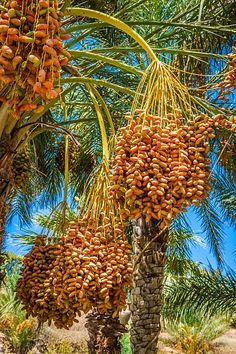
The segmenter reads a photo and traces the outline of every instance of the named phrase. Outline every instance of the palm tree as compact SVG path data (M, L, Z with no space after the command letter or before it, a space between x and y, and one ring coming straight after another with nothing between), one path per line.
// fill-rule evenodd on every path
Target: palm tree
M131 34L130 29L104 15L78 8L67 8L65 12L66 18L63 24L72 37L67 46L72 56L70 64L63 67L62 84L64 89L62 96L67 106L69 120L65 121L61 109L53 102L52 107L46 106L45 111L50 107L53 115L52 122L47 118L43 122L43 116L36 115L28 116L26 125L25 117L19 120L16 128L9 125L3 127L2 141L1 146L6 146L5 141L9 140L9 144L14 151L10 152L5 147L1 156L2 188L0 195L0 203L2 214L0 218L3 228L6 211L5 203L9 196L11 190L12 180L11 164L14 152L22 147L26 136L36 139L39 133L46 128L50 130L70 126L73 133L80 131L81 141L85 133L89 136L96 137L96 142L101 145L101 138L98 133L98 118L88 109L95 103L91 98L91 86L101 109L106 113L105 124L107 134L111 134L117 126L124 125L122 118L123 112L129 108L131 99L140 77L149 60L145 50L153 57L153 52L147 47L147 43L153 47L156 54L176 68L176 72L182 82L191 84L193 93L199 96L206 89L212 86L217 80L218 76L206 80L202 74L211 74L222 68L217 61L226 59L224 51L233 41L234 31L231 26L234 18L234 0L219 5L217 1L168 1L168 6L164 0L161 4L149 1L111 3L111 8L106 8L106 12L113 13L119 18L131 25L145 38L145 43L132 32L133 38L144 47L139 48L127 34ZM161 288L167 243L167 231L160 236L160 240L156 237L159 233L159 225L152 220L147 226L142 218L135 227L135 241L140 235L141 229L141 244L149 244L146 250L144 259L150 259L150 267L149 276L153 279L158 296L151 300L156 302L153 306L157 311L150 324L159 330L159 317ZM212 206L208 203L201 208L203 215L207 216L208 225L210 230L209 236L213 236L213 248L218 249L220 237L220 231L217 227L217 219L212 220L215 214ZM151 341L149 336L152 331L152 326L146 325L141 334L134 330L142 326L138 316L139 325L133 321L135 347L139 347L144 338L148 338L145 346L152 342L151 347L155 348L158 333L154 333ZM142 312L141 303L136 302L136 308L144 322L149 313ZM141 270L143 261L143 257L139 257L136 271ZM109 28L115 24L126 33ZM94 139L86 139L87 144L94 147ZM223 103L216 101L214 96L205 97L210 100L214 100L216 105ZM137 287L137 292L141 291L142 281ZM198 88L198 76L201 80L201 89ZM97 19L104 22L97 22L86 17ZM94 85L99 86L99 90L94 91ZM154 288L150 280L150 292ZM200 97L203 102L208 106L208 102ZM155 255L159 249L159 258ZM110 117L114 116L113 125ZM154 9L150 15L149 8ZM4 117L4 109L2 105L2 112ZM150 353L155 349L149 348ZM99 164L99 156L96 163ZM50 173L51 179L54 174ZM75 24L79 18L80 22Z
M0 248L2 246L4 235L4 228L6 216L10 208L10 203L9 198L11 194L14 183L13 162L15 155L21 151L27 145L32 141L37 142L42 144L43 140L40 135L51 130L67 134L67 129L62 126L65 124L73 124L75 128L79 119L73 119L73 122L65 122L62 108L56 106L57 99L46 105L43 112L26 114L20 116L17 122L12 116L10 111L5 104L1 104L1 108L0 149L0 176L1 180L0 199ZM80 102L76 101L77 108L82 104L83 109L79 111L79 116L83 118L78 124L83 123L85 130L88 126L87 123L93 125L93 118L90 118L91 114L87 114L84 119L86 106L91 106L91 100L88 88L95 83L118 91L128 94L132 94L132 90L118 85L107 82L104 80L100 81L93 78L83 78L81 74L83 70L77 70L77 65L63 67L63 73L66 77L61 80L64 90L60 96L60 100L68 101L79 95L82 101ZM128 65L118 63L114 63L125 69L132 72L132 68ZM107 113L109 112L105 103L98 92L100 102ZM84 70L90 70L90 64L83 63ZM69 19L69 22L65 21L64 27L68 27L68 23L74 22L74 19ZM77 53L74 52L73 58L77 63ZM70 104L68 110L75 115L75 109L70 110ZM53 112L48 114L48 110L53 107ZM42 176L45 171L38 171ZM78 87L78 82L81 82L81 87ZM72 34L76 29L71 28ZM84 90L84 83L88 90ZM56 118L51 115L57 114ZM4 95L4 88L1 93ZM67 76L70 72L70 77ZM98 59L101 60L100 56Z
M163 278L163 271L165 263L165 252L168 241L167 230L161 234L157 223L153 220L146 224L143 217L135 223L134 230L134 250L137 255L137 260L135 261L133 294L132 313L133 311L132 322L131 339L134 353L155 353L157 340L160 329L159 325L160 321L161 295ZM204 227L207 232L207 236L212 248L216 254L219 262L223 261L220 249L222 242L222 234L220 226L220 220L214 208L215 207L210 199L203 202L200 208L195 208L205 225ZM191 43L196 44L196 37L191 37ZM208 71L203 66L200 73L205 73ZM189 60L184 66L185 69L190 62Z

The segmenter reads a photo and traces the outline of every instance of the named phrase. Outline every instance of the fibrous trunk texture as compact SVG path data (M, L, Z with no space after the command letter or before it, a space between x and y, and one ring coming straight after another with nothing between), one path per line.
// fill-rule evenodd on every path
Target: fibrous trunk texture
M160 232L158 221L152 219L147 224L143 216L133 223L133 238L134 266L131 311L131 338L132 352L135 354L157 354L157 348L158 338L160 331L160 318L161 306L162 288L164 273L164 268L166 260L166 252L168 237L168 230ZM150 244L144 251L144 249L150 242Z
M1 138L0 147L0 267L2 264L3 259L2 255L2 251L4 239L5 231L5 222L7 214L9 210L9 206L7 202L8 197L10 194L12 187L12 167L13 155L10 150L7 137ZM4 276L2 272L0 272L0 286Z
M126 327L119 323L119 318L112 318L112 313L108 312L104 314L101 314L94 309L87 316L87 320L86 327L89 333L89 340L88 344L89 354L121 354L121 345L120 340L123 333L127 332Z

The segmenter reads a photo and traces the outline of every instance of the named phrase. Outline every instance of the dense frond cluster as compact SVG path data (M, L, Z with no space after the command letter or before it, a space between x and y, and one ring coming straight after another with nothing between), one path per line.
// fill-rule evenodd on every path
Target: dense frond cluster
M225 171L214 175L213 184L213 195L216 201L220 207L221 215L224 221L230 223L232 227L236 226L235 222L236 220L236 189L235 178L236 174L230 176L225 174Z
M170 283L166 283L165 288L165 304L163 310L167 317L176 318L184 311L188 312L188 310L195 309L209 315L222 314L234 314L236 309L236 282L235 273L232 271L228 271L226 275L212 269L209 271L199 268L193 267L188 277L181 277L174 280L172 279Z

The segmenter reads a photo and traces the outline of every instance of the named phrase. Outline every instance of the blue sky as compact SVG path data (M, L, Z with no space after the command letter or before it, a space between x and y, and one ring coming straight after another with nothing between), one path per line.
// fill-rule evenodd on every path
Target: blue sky
M236 255L232 254L235 252L236 254L236 232L226 221L223 225L223 229L225 234L224 243L224 255L225 265L236 271ZM207 266L209 264L216 269L217 263L214 257L210 251L209 246L206 241L203 245L201 244L191 247L192 253L192 259L195 261L200 262ZM202 233L200 223L195 215L192 210L189 210L187 214L192 229L195 234L202 239L204 239L204 233ZM8 226L7 231L9 233L20 233L21 231L19 225L18 219L15 217ZM5 245L5 249L15 253L20 254L25 253L23 249L19 249L16 245L14 245L6 239ZM40 232L40 228L33 225L32 229L36 232Z
M222 222L222 228L225 234L224 243L223 242L224 250L224 257L225 265L231 268L236 271L236 233L235 229L226 222ZM217 265L215 258L210 251L209 246L205 240L205 244L202 248L199 244L199 246L192 247L192 259L196 261L200 262L206 265L209 263L215 268ZM200 236L202 238L204 238L204 233L201 232L201 228L200 223L197 219L193 212L188 212L188 217L190 221L193 232ZM235 256L234 254L235 251Z

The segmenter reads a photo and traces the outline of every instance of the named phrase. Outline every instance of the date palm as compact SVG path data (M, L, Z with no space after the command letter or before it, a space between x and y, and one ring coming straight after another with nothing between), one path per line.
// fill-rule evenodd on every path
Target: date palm
M232 25L234 21L234 1L228 1L220 4L216 1L167 1L158 2L150 1L110 2L112 6L104 8L105 12L111 13L134 28L144 37L145 43L126 27L107 16L78 8L68 8L67 1L62 5L66 17L63 25L73 35L67 46L72 56L70 63L63 68L61 83L63 88L62 98L67 106L68 120L64 121L63 110L55 102L45 107L45 112L51 108L52 120L36 115L21 118L16 125L6 113L6 108L2 105L0 119L1 123L0 162L1 179L0 202L0 223L1 239L3 239L3 230L7 209L6 205L12 190L13 180L11 167L14 155L25 143L25 139L34 141L46 128L50 130L69 126L73 134L80 134L82 141L85 133L91 138L85 140L93 146L94 133L98 136L99 117L90 112L91 103L93 107L97 103L106 115L105 126L107 135L114 133L117 127L125 124L122 118L124 112L129 109L134 92L143 71L149 62L148 53L152 58L153 52L176 69L176 74L183 83L191 84L193 93L204 103L207 109L218 110L218 107L211 108L208 101L213 100L216 106L222 103L216 100L214 95L202 97L203 90L210 88L218 79L218 75L207 80L203 74L213 74L222 67L217 62L227 59L223 49L232 44L235 32ZM162 285L165 256L168 240L167 229L158 240L159 225L152 220L148 225L143 218L137 221L134 232L134 249L139 250L147 246L144 256L138 259L136 268L137 276L134 290L139 294L144 291L143 278L148 280L143 300L148 311L142 309L143 302L134 300L133 306L139 317L133 319L132 341L135 353L143 352L151 353L155 351L158 336ZM200 209L206 220L213 249L217 252L221 237L221 231L217 224L218 219L211 203L207 202ZM150 317L149 308L153 308L155 316L143 326L144 322ZM154 288L158 295L154 299L150 296ZM109 27L115 25L124 32ZM55 176L50 172L50 183ZM102 140L98 137L98 145L102 145ZM134 39L143 46L137 46ZM101 155L97 159L97 165L101 159ZM72 6L80 6L78 2ZM154 9L150 14L149 8ZM44 184L46 193L48 188ZM218 252L219 261L221 256Z

